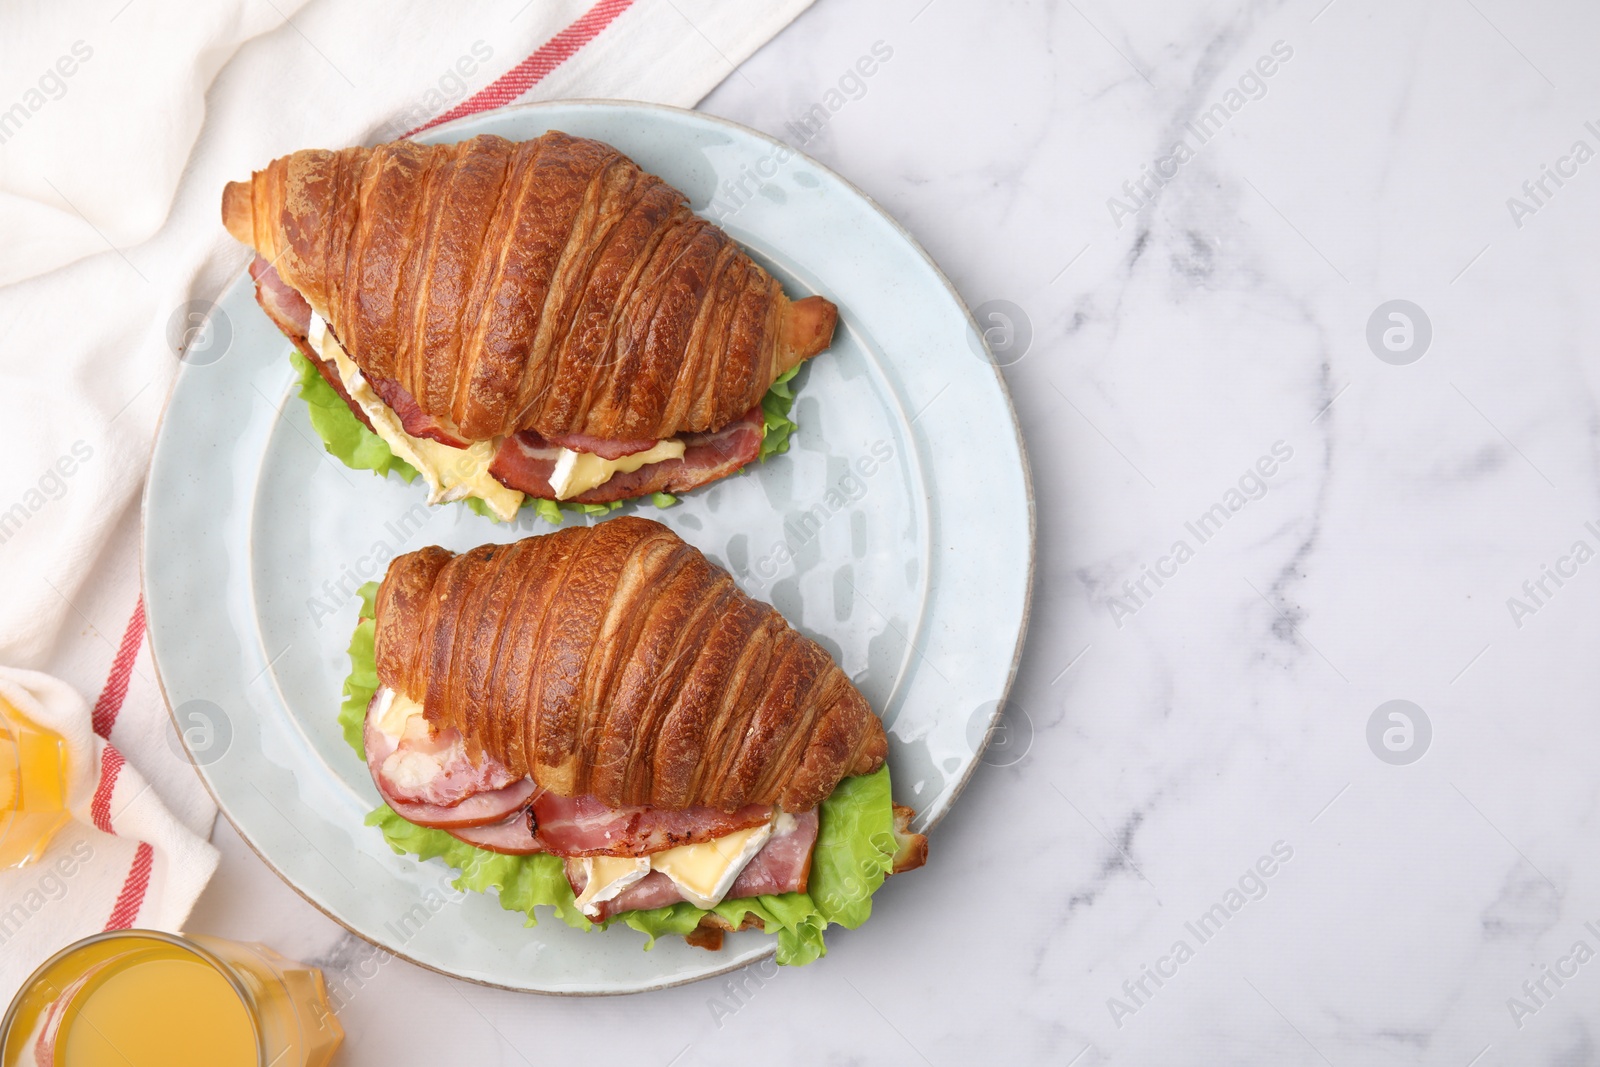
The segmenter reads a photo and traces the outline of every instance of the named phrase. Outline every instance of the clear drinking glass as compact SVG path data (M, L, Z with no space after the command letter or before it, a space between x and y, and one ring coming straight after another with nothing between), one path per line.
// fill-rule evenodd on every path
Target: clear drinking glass
M53 836L71 818L66 807L67 776L66 747L60 736L32 722L0 697L0 870L20 866L36 860L44 851Z
M342 1040L344 1033L329 1005L323 976L318 969L290 961L266 946L205 936L132 930L97 934L65 948L41 966L21 988L0 1025L0 1067L326 1067Z

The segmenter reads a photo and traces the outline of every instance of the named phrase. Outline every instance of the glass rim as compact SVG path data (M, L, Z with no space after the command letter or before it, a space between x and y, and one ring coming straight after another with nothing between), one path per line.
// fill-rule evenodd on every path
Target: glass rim
M0 809L1 825L8 824L16 809L16 800L20 798L21 747L19 730L12 720L13 709L3 696L0 696L0 745L10 749L10 759L0 759L0 774L8 770L12 773L15 786L18 791L18 797ZM4 831L0 831L1 839Z
M253 996L227 961L184 935L142 928L129 928L95 933L71 943L57 951L32 971L19 987L0 1021L0 1059L5 1056L17 1015L24 999L49 970L85 949L103 942L124 939L153 940L183 949L197 957L222 976L239 999L250 1025L256 1049L256 1063L264 1064L265 1052L261 1028L257 1017L258 1009Z
M22 764L18 733L9 720L4 710L0 706L0 775L10 776L10 787L16 794L0 804L0 845L6 840L20 810L22 786L21 778ZM9 749L9 759L5 754Z

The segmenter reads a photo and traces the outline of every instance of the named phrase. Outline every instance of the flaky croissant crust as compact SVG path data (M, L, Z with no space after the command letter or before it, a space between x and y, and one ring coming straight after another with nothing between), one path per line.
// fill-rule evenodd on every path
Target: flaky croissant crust
M750 804L774 804L794 813L816 807L845 776L868 773L882 765L887 749L886 733L870 706L823 649L791 628L773 608L743 594L724 571L659 523L631 516L455 555L437 546L399 556L390 565L376 600L376 665L380 682L421 701L431 724L460 729L473 755L482 750L560 796L595 795L610 806L645 805L669 809L709 805L729 812Z
M791 304L777 283L715 225L691 212L683 195L605 143L554 132L523 143L485 135L454 144L428 145L405 141L368 148L296 151L224 190L223 219L231 234L257 250L324 317L364 374L399 381L425 411L477 441L529 428L547 436L582 434L613 440L659 439L722 427L755 405L778 375L828 346L835 320L835 306L816 296Z

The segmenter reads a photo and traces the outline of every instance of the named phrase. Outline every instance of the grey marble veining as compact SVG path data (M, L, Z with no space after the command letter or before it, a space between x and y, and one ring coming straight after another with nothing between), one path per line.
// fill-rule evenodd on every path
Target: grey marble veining
M871 924L833 938L826 961L794 972L757 971L646 996L593 1000L538 999L469 986L367 953L273 878L224 825L215 834L226 858L193 928L262 939L324 963L342 988L349 1063L523 1063L571 1052L645 1064L819 1063L1574 1064L1600 1060L1600 860L1595 849L1600 546L1593 247L1600 210L1600 76L1591 58L1600 12L1574 4L1436 3L983 4L962 0L865 5L823 0L712 94L702 107L785 138L862 187L924 243L995 336L1028 442L1039 511L1038 574L1029 642L1000 745L933 837L930 867L887 888ZM868 79L848 74L880 42L893 52Z

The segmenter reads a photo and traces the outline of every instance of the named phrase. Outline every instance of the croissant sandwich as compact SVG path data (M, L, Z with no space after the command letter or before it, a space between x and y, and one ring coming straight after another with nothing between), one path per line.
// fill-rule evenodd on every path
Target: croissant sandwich
M884 875L922 865L927 841L907 828L913 813L889 799L884 728L864 698L822 648L790 627L774 609L743 594L726 573L661 524L633 516L457 554L433 546L395 558L372 601L370 646L354 641L351 655L370 647L376 684L350 687L368 767L387 808L375 814L397 850L442 856L464 870L479 871L485 858L541 865L497 882L507 907L551 904L577 925L619 918L650 933L676 932L705 947L720 947L723 931L756 925L780 935L780 962L814 959L827 923L858 924ZM507 902L507 888L539 883L538 869L555 893ZM447 846L417 844L418 827L448 834Z
M774 419L787 428L786 377L831 342L837 309L819 295L792 302L777 282L715 225L691 212L685 196L605 143L552 131L526 143L485 135L455 144L428 145L405 141L368 148L296 151L224 190L221 213L228 232L258 253L250 268L261 306L359 422L339 430L352 438L374 433L389 450L380 461L367 454L346 462L386 471L395 460L424 475L433 501L475 498L497 518L511 519L525 498L593 505L687 490L733 473L765 451L763 438ZM305 387L322 386L303 372Z

